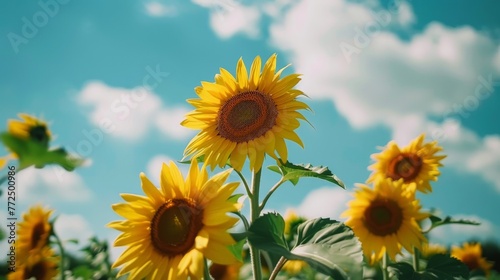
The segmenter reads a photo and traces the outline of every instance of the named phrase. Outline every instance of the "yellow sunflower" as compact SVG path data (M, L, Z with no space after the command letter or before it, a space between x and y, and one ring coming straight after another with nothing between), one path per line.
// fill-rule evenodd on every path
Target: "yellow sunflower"
M421 255L425 258L429 258L437 254L447 254L448 250L443 245L437 244L427 243L422 245Z
M18 120L12 119L8 120L7 129L7 133L19 139L26 140L32 140L44 145L47 146L51 138L51 133L47 126L45 122L30 115L21 113L19 116L22 120ZM7 162L13 159L17 159L18 157L14 152L8 155L0 158L0 170L7 164Z
M291 276L296 276L309 266L305 261L299 260L287 260L282 269L286 272Z
M284 232L285 236L290 236L294 234L296 229L302 222L306 221L307 220L303 217L298 216L296 212L294 210L290 209L286 211L284 218L285 223Z
M239 262L229 265L225 265L214 263L211 264L209 270L210 275L212 276L214 280L236 280L240 279L240 270L243 265L241 262Z
M354 199L348 203L349 208L341 215L347 218L345 224L352 228L352 229L361 242L365 255L373 262L380 260L386 252L392 260L395 260L396 255L401 253L402 246L413 254L413 245L420 250L422 243L427 241L422 233L418 222L429 215L421 212L419 202L411 197L404 194L401 186L402 182L398 181L395 182L388 180L383 181L377 181L374 190L365 185L360 185L354 194Z
M195 88L196 93L201 98L188 100L196 109L188 114L182 124L189 128L202 130L190 141L186 148L184 154L195 158L204 155L205 161L212 169L217 165L221 167L225 165L229 159L232 166L237 170L241 171L247 156L250 161L250 170L260 171L266 154L275 159L281 158L283 162L287 162L288 154L285 138L291 140L303 147L302 141L294 131L300 126L298 119L307 120L298 110L309 109L308 105L296 99L305 93L293 88L300 80L299 74L292 74L282 78L281 73L286 67L276 72L276 54L273 54L266 62L261 73L261 60L259 56L254 59L249 75L242 59L238 61L236 69L236 78L226 70L221 67L220 74L215 75L215 83L201 82L202 86Z
M52 228L49 219L53 211L49 209L44 209L39 204L29 209L28 212L23 214L23 221L18 224L16 246L18 263L21 264L27 263L28 265L34 262L33 257L36 257L48 243Z
M187 279L188 275L192 279L201 279L204 268L204 257L220 264L231 264L237 261L227 247L235 243L228 231L239 219L227 215L228 212L237 211L242 205L228 199L239 184L238 182L224 184L232 169L219 173L209 179L205 167L199 171L197 161L193 160L188 174L185 181L176 165L172 162L162 165L160 180L161 189L156 188L142 172L140 176L143 190L146 196L127 194L120 195L127 202L113 205L113 210L126 220L111 222L108 226L122 232L114 242L114 246L129 246L112 266L115 268L123 265L117 277L130 272L128 279Z
M29 264L18 265L15 272L12 272L7 275L7 280L23 280L27 279L46 280L52 280L57 276L58 272L57 265L58 267L59 258L55 256L53 251L49 247L45 247L37 254L33 255L33 262Z
M488 274L493 266L493 263L487 261L482 255L482 249L480 243L472 244L465 242L462 247L453 246L451 250L451 256L456 258L463 262L470 270L481 270Z
M8 133L16 137L17 138L26 140L30 139L42 143L48 143L51 138L51 133L47 126L45 122L27 114L19 114L19 117L23 120L16 120L12 119L8 121L7 129Z
M434 155L438 152L442 150L442 147L438 146L437 142L424 143L425 134L422 134L405 147L400 149L396 143L392 141L388 143L385 149L380 153L371 155L376 162L368 168L373 171L367 182L369 183L378 180L384 180L387 178L396 181L401 179L406 189L411 192L418 190L424 193L432 192L432 188L429 181L437 181L437 178L440 174L438 167L443 165L439 162L447 156L441 155Z

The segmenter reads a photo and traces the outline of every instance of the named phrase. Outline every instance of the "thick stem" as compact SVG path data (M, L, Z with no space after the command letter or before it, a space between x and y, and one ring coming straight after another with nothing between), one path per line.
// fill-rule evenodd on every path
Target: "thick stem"
M52 229L52 235L54 236L55 240L60 252L60 268L61 280L65 280L65 253L64 248L60 239L54 231Z
M250 189L246 180L241 172L235 169L234 170L238 175L242 181L246 190L247 194L251 200L252 197L252 194Z
M258 172L253 171L252 184L252 196L250 197L251 205L251 209L250 218L252 223L260 216L259 197L259 193L261 174L261 170L257 171ZM258 249L250 245L250 253L251 257L253 274L255 280L262 280L261 262L260 253Z
M419 264L420 254L419 250L415 247L412 249L414 250L413 259L413 267L416 272L420 271L419 270Z
M281 257L273 270L270 276L269 280L274 280L284 265L286 263L287 259L283 257Z
M213 279L210 274L209 271L208 263L206 258L204 258L204 280L209 280Z
M389 280L388 271L387 269L388 265L388 254L386 253L384 253L382 263L382 269L383 279L385 280Z

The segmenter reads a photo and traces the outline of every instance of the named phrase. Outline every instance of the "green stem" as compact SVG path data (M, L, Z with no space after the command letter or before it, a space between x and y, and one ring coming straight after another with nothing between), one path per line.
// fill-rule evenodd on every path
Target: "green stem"
M241 172L235 169L234 170L238 175L242 181L246 190L247 194L251 200L252 197L252 193L245 178L244 177Z
M233 213L239 217L242 221L244 225L246 231L248 230L250 226L245 216L238 211L234 211L236 212L231 212Z
M280 186L285 182L282 177L270 190L265 197L260 205L260 210L261 212L264 208L268 200L271 196L279 187Z
M259 193L261 174L261 168L258 172L253 171L252 182L252 193L251 191L252 196L250 197L251 207L250 219L252 224L260 215L259 198ZM260 253L258 249L250 245L250 252L252 264L252 269L254 277L254 280L261 280L262 278L261 264Z
M415 247L412 249L414 250L413 259L413 267L416 272L420 271L419 270L419 264L420 254L419 250Z
M209 271L208 263L206 258L204 258L204 280L209 280L213 279L210 274Z
M65 280L65 253L64 248L62 242L53 229L53 225L52 228L52 235L54 236L55 240L60 252L60 266L61 280Z
M387 266L388 268L388 255L386 252L383 256L382 265L382 269L383 279L385 280L389 280Z
M286 258L282 257L281 257L273 270L269 278L269 280L274 280L277 276L279 272L282 268L286 262L287 260Z

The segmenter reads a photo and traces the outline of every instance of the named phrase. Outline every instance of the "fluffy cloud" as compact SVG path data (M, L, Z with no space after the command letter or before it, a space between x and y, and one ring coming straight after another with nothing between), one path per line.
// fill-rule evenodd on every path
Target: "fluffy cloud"
M111 87L99 81L95 81L87 84L81 91L78 96L78 100L80 104L92 107L90 115L90 121L104 133L117 137L134 141L143 138L152 128L156 128L169 137L176 139L184 139L191 135L192 131L181 126L180 122L188 109L181 107L176 107L168 108L164 106L160 98L153 92L144 87L138 87L133 89L117 88Z
M350 192L339 188L330 188L326 187L322 188L316 189L308 193L300 205L296 210L298 214L307 218L327 217L335 219L339 219L341 213L347 208L346 204L352 197Z
M173 16L177 14L177 9L173 6L168 6L159 2L152 1L154 2L149 2L145 4L145 9L147 14L153 17Z
M83 216L76 214L59 214L54 226L55 230L58 235L63 241L66 240L75 239L79 241L78 244L65 243L65 249L73 252L73 253L77 252L78 248L82 246L77 245L80 244L88 244L88 239L94 235L89 223Z
M74 172L68 172L58 167L49 167L42 169L36 169L32 167L22 171L18 175L18 182L21 187L17 188L19 200L23 205L29 205L41 202L45 204L52 204L58 202L82 202L89 201L93 194L85 184L81 176Z
M245 6L234 0L191 0L196 4L206 8L210 9L210 23L211 27L218 36L222 38L228 38L237 34L244 34L250 37L257 37L259 34L259 25L261 14L258 8L254 6Z

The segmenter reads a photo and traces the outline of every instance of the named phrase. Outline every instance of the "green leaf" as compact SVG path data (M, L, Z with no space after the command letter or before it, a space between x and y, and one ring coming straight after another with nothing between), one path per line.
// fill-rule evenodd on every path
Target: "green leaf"
M248 233L248 239L251 245L259 249L260 249L283 256L288 256L290 253L284 237L284 227L285 223L284 220L279 213L267 213L255 220L250 226Z
M245 195L242 194L235 194L233 195L228 198L228 202L235 203L237 203L239 198Z
M431 214L429 218L431 222L431 225L429 229L424 232L427 233L433 229L439 226L450 224L454 224L473 225L480 225L480 223L478 222L468 220L458 219L458 220L448 216L443 219L439 217Z
M73 276L75 276L75 278L80 277L83 279L92 279L93 274L93 270L89 267L85 265L81 265L73 269Z
M336 279L356 279L361 278L362 272L361 266L363 259L361 245L351 229L340 222L333 220L321 218L317 218L302 223L298 228L297 241L295 247L290 251L296 258L306 261L312 267L319 271Z
M243 248L246 241L245 239L242 239L232 245L228 246L229 250L231 251L238 261L243 262Z
M442 254L438 254L431 257L427 263L427 266L425 270L421 272L415 272L412 266L407 263L402 263L390 264L388 268L390 273L391 278L394 277L397 279L432 280L444 280L467 279L469 275L469 270L462 262L457 259L453 258L449 255Z
M48 149L47 145L31 140L26 140L17 138L6 132L0 135L0 139L8 149L17 155L19 159L19 170L26 168L33 165L37 168L42 168L46 165L51 164L55 164L59 165L68 171L71 171L84 163L84 159L75 156L67 153L64 148L59 148L51 150Z
M284 180L289 180L292 184L296 185L301 177L312 177L317 178L328 181L337 185L345 189L345 186L343 182L325 166L313 166L310 164L302 164L296 165L287 161L286 163L279 166L271 166L267 168L273 171L282 175Z

